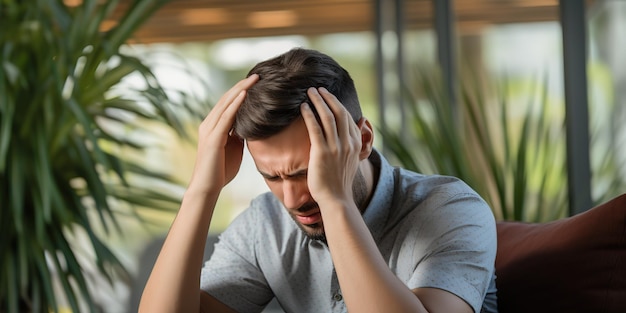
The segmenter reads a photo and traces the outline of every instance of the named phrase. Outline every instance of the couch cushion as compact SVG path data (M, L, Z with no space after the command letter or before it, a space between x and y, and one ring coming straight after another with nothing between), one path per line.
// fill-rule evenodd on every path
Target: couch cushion
M498 294L498 305L501 313L527 312L591 312L622 313L626 312L626 193L581 214L552 222L539 224L515 222L499 222L497 226L498 238L498 249L496 263Z

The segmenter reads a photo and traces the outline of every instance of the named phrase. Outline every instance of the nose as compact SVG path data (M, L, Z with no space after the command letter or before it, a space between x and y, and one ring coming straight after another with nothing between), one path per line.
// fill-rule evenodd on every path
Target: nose
M296 209L300 207L309 201L309 195L307 186L305 180L295 180L285 179L283 182L283 203L287 209Z

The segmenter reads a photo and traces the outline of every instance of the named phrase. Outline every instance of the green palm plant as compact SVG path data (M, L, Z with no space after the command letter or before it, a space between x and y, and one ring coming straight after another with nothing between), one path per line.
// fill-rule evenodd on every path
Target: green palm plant
M149 145L130 135L145 131L146 123L162 125L184 137L184 123L176 110L194 111L184 103L176 108L147 65L136 57L122 53L120 49L142 23L164 4L166 0L137 0L127 3L125 13L116 20L117 24L106 32L101 31L104 21L111 16L120 1L85 0L78 6L68 7L60 0L0 0L0 234L0 312L34 312L59 311L60 294L73 311L99 311L89 288L89 277L81 266L81 252L71 239L78 234L86 234L89 252L101 275L111 282L127 275L123 265L99 235L97 229L103 229L105 234L122 231L118 221L121 213L140 218L139 208L175 209L179 202L178 197L146 186L143 182L172 182L169 175L150 169L140 160L128 156L127 152L141 153ZM142 82L142 87L121 89L119 84L130 77ZM60 286L57 291L53 286L57 280Z
M465 181L482 195L491 206L497 218L502 220L539 221L552 220L565 215L567 211L567 191L564 137L564 126L561 116L553 112L544 83L535 83L525 100L514 99L511 95L512 82L505 83L495 88L478 85L483 79L465 79L460 88L460 100L453 106L436 79L422 75L415 90L422 92L423 97L419 99L404 91L410 105L408 117L409 128L405 134L389 127L380 130L384 145L392 156L405 167L420 172L457 176Z

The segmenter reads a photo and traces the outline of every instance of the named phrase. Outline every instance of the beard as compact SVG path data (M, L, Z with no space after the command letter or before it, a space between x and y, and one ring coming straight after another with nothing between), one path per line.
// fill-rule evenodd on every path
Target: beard
M367 186L365 180L366 179L359 168L356 173L352 187L353 197L355 203L362 215L365 210L368 194ZM327 242L326 236L322 221L318 223L308 225L304 225L297 220L294 214L290 212L290 215L294 221L309 239L314 240L321 241L325 243ZM297 209L298 212L303 213L319 207L319 205L315 202L309 202Z

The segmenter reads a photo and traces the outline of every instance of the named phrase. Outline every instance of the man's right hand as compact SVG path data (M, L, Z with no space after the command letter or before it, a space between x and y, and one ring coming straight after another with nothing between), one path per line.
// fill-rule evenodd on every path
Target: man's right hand
M240 168L243 152L243 140L231 132L236 114L246 95L246 90L256 83L260 77L256 74L252 74L247 78L240 81L223 95L199 127L198 146L195 167L189 188L202 192L220 192L222 188L234 178Z
M208 230L217 199L222 188L235 177L240 167L243 151L243 141L231 133L236 114L246 95L246 90L258 81L258 75L252 75L238 83L223 95L199 127L198 148L194 172L178 213L172 225L154 266L142 295L139 312L197 312L204 308L211 312L233 312L228 307L204 292L197 290L202 265L204 246Z

